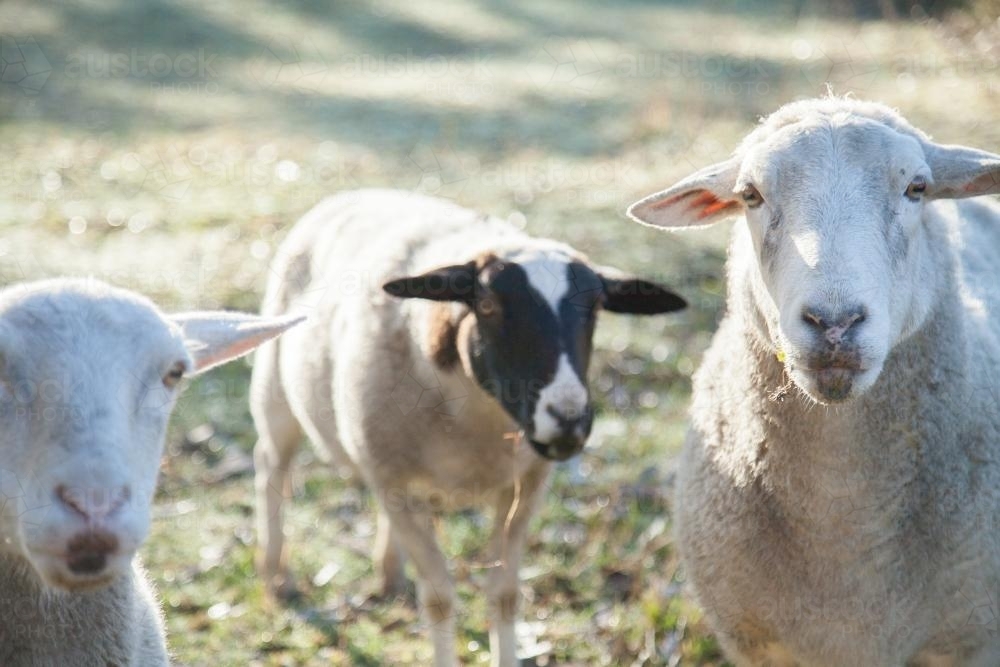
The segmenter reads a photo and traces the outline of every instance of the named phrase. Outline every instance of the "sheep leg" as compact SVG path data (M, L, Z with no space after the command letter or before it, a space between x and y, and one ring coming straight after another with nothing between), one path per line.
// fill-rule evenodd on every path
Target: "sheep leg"
M545 488L550 466L544 463L532 469L520 479L519 488L510 487L499 494L491 540L491 551L498 564L490 571L488 583L490 622L491 667L513 667L519 664L517 657L516 622L520 605L519 570L526 538L527 528Z
M296 588L288 570L283 528L285 504L292 499L289 465L302 436L300 425L292 413L279 380L276 345L262 347L257 359L258 369L253 375L251 387L251 407L259 438L254 450L256 499L257 569L269 594L279 598L286 598L294 595Z
M430 632L434 650L434 667L453 667L458 664L455 646L456 628L454 612L455 604L455 591L446 560L437 543L436 532L430 512L414 508L407 501L399 507L388 506L385 511L391 526L391 531L404 551L412 560L418 572L418 595L421 605L430 623Z
M377 517L377 528L374 552L374 559L376 570L381 575L383 584L383 595L390 597L397 595L405 591L407 583L404 570L405 562L405 553L402 548L392 529L392 525L387 513L380 508Z

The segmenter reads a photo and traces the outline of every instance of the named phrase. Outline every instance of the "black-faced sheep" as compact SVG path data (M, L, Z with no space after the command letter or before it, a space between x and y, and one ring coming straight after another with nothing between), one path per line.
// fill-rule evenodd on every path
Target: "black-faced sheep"
M259 352L252 381L252 407L260 438L256 451L260 570L272 590L287 586L281 512L287 493L289 463L303 431L321 453L353 468L374 492L379 506L375 559L389 591L402 586L404 555L413 560L419 575L419 596L430 622L437 666L455 664L454 587L432 525L432 510L489 502L496 510L491 548L499 564L490 573L491 654L494 664L516 664L515 617L519 603L518 574L527 525L542 494L553 461L579 453L590 432L592 413L586 379L597 312L656 313L681 309L684 300L653 283L600 271L567 245L531 237L509 225L442 200L401 192L372 190L339 194L323 202L301 220L281 247L263 312L277 314L300 309L311 313L308 325ZM517 446L513 433L522 431L530 446Z

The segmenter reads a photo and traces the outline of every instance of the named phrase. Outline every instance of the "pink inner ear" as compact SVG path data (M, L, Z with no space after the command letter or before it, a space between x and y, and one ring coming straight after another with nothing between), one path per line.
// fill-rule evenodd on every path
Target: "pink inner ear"
M674 196L652 204L650 208L658 209L671 206L686 198L695 197L694 201L689 205L692 207L698 206L700 202L703 202L706 195L711 199L716 198L710 192L703 190L689 190Z
M987 194L995 191L1000 185L1000 178L996 173L989 172L980 176L967 184L963 188L965 192L979 194Z
M245 339L231 344L226 347L214 350L209 354L203 357L196 357L195 362L197 372L220 364L247 354L260 344L267 338L263 335L250 339Z
M729 209L738 209L740 205L734 201L725 201L715 198L714 202L704 208L698 215L699 219L708 217Z
M740 209L740 203L730 200L722 200L708 190L690 190L651 205L651 209L656 210L674 205L684 199L691 198L687 208L696 214L697 219L704 219L730 209Z
M656 210L673 205L680 200L693 194L692 192L687 192L652 204L650 208Z
M703 219L732 208L739 208L739 204L734 201L720 199L710 191L704 190L689 204L689 209L698 209L697 214L698 219Z

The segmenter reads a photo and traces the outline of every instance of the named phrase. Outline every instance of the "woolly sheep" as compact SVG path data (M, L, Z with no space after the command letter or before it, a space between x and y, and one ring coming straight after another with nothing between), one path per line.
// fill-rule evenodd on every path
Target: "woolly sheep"
M379 500L375 560L388 593L404 586L404 555L414 561L420 578L419 597L430 621L436 665L454 665L454 588L432 525L432 511L491 502L496 511L491 548L497 563L489 574L490 639L493 665L516 665L515 615L519 604L518 571L528 523L541 496L553 461L579 453L590 431L591 408L585 383L596 311L658 313L682 308L683 299L651 283L594 269L581 254L562 244L530 237L510 225L438 199L397 191L366 190L339 194L321 203L301 220L281 247L265 300L264 314L310 309L310 323L259 351L251 385L252 411L261 437L254 454L257 469L259 569L271 591L282 595L291 590L283 545L281 512L288 493L288 467L303 431L324 457L338 461L361 476ZM522 430L530 448L507 437Z
M158 604L135 553L146 536L165 430L180 380L240 355L297 322L293 317L270 319L227 313L194 313L166 317L145 297L95 281L64 279L23 284L0 291L0 494L0 665L17 666L113 665L143 667L169 664Z
M677 479L676 536L685 571L727 654L739 665L1000 665L997 595L1000 590L1000 392L1000 208L995 201L943 201L1000 192L1000 156L965 147L937 144L884 105L832 97L793 103L779 109L750 134L731 157L633 205L629 214L639 222L671 229L709 225L731 215L741 215L728 250L728 310L695 377L690 429Z

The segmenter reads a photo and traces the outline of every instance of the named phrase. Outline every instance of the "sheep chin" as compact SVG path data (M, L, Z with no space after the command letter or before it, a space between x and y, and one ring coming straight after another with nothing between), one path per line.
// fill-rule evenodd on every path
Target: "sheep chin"
M831 367L817 370L801 369L791 369L790 374L794 382L810 399L819 404L828 406L845 404L857 399L868 391L878 378L881 368L857 368Z

